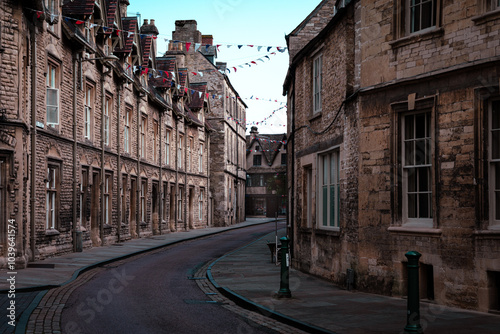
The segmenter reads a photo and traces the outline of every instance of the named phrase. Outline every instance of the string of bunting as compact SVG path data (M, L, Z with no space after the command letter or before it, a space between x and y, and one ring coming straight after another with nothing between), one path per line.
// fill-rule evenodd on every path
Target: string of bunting
M241 125L245 124L246 126L251 125L267 124L267 120L268 120L275 115L276 112L282 109L287 108L287 106L285 105L273 111L269 116L265 118L261 121L257 122L252 122L248 123L246 119L239 119L232 117L227 117L228 120L236 121L238 123L237 124ZM281 124L271 124L271 126L277 125L275 126L281 126L286 127L286 123L285 125Z
M242 47L255 48L259 51L263 48L266 48L268 53L273 48L280 52L285 52L287 48L279 46L267 46L248 44L247 45L241 44L207 44L184 42L186 41L171 40L175 43L181 43L185 44L187 51L193 43L196 51L201 47L205 47L207 49L212 46L215 46L220 53L220 47L225 46L228 48L235 47L242 50ZM116 33L117 35L121 32L125 33L128 37L133 36L135 32L106 26L94 23L90 23L89 26L90 29L97 27L97 28L101 28L106 32L110 31ZM80 25L85 24L86 21L65 16L58 14L57 15L50 13L52 23L59 16L63 19L67 21L74 21L75 24ZM28 8L26 9L35 13L39 20L44 13L45 12L34 9ZM141 38L148 36L152 37L152 38L157 40L158 36L151 34L139 34ZM159 36L168 36L163 34L159 34ZM168 43L168 38L164 40Z
M200 98L205 94L206 98L219 99L219 100L225 97L227 99L231 98L234 99L240 99L249 100L271 102L283 104L286 102L278 101L277 99L265 98L254 97L253 95L249 98L242 98L239 96L236 97L232 96L224 96L220 94L212 94L197 90L178 84L175 87L179 90L184 90L185 93L191 92L192 95L198 92ZM172 72L160 70L154 70L151 72L156 72L157 75L149 72L150 68L145 68L143 71L140 65L137 69L142 70L141 74L147 74L151 78L153 77L157 79L162 77L165 74L167 78L163 77L164 84L170 77L174 78L176 77L175 72ZM190 73L194 75L198 75L201 73L192 72ZM286 107L286 105L276 110L273 113L281 109ZM172 83L172 87L176 84ZM130 67L130 64L127 69L127 71ZM267 117L270 118L271 116Z

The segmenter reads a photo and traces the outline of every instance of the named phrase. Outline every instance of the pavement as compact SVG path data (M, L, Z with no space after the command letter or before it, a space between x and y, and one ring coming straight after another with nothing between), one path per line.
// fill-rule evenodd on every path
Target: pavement
M280 267L271 261L270 251L267 245L268 241L274 241L275 235L272 233L218 259L207 267L207 276L216 289L238 305L307 332L314 333L403 333L406 322L406 299L395 298L340 289L328 281L291 269L289 282L292 298L278 298L274 295L280 288ZM90 269L173 244L247 226L269 222L269 218L248 218L245 222L227 227L210 228L173 233L128 241L115 246L96 247L80 253L72 253L35 262L36 267L19 270L16 275L16 300L25 304L18 304L17 315L26 323L32 310L36 307L45 293L52 288L65 286ZM486 333L500 333L500 316L485 313L468 311L434 304L420 302L420 322L424 333ZM7 305L7 274L3 270L0 274L0 308L5 311ZM284 236L285 230L281 229L278 237ZM0 321L0 333L4 326Z
M276 298L275 294L280 288L280 267L271 262L271 257L267 242L274 242L275 237L272 233L211 263L207 272L208 277L219 291L240 305L286 323L310 333L347 333L351 334L364 333L403 333L406 325L407 299L396 298L341 289L327 281L290 268L289 287L291 291L291 298ZM477 334L500 333L500 316L487 313L468 311L425 302L420 302L420 324L425 334L436 333L442 334L447 333L461 334L466 333ZM284 229L279 231L279 237L284 236Z

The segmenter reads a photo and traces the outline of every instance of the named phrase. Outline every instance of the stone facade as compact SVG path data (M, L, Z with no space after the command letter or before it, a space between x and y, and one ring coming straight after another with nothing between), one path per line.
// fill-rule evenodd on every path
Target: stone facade
M210 184L213 221L216 226L227 226L245 220L245 188L246 172L245 157L246 105L232 85L224 71L218 71L226 64L220 63L214 63L217 56L217 50L211 35L203 35L197 29L197 22L193 20L181 20L176 22L176 29L172 35L173 41L171 41L166 56L171 55L175 56L181 64L186 67L189 73L194 71L203 73L203 76L197 75L190 76L191 82L206 82L208 92L211 97L210 102L210 112L206 115L206 119L215 131L211 134L210 159ZM182 41L192 43L189 47L184 43L179 43L175 41Z
M284 86L289 106L289 165L290 200L294 265L345 286L348 271L354 271L355 287L360 290L397 296L406 295L406 251L420 251L420 297L441 304L482 311L498 311L500 302L497 291L500 287L499 197L498 188L498 136L500 47L498 33L500 15L494 1L435 1L436 14L418 26L403 1L360 1L322 1L318 7L335 6L333 18L327 12L315 11L302 26L317 25L321 30L312 38L297 28L287 38L290 49L297 40L299 50L291 55L289 72ZM322 61L320 93L321 110L315 112L315 67L319 56ZM332 178L323 174L325 165L332 169ZM330 20L326 25L318 16Z
M215 141L219 151L213 153L211 141L217 130L206 121L212 113L212 87L202 80L191 80L182 58L156 57L156 38L158 31L153 20L146 20L140 29L136 17L126 17L127 0L77 0L70 2L54 1L55 8L47 8L41 0L28 0L20 2L2 1L0 19L0 95L2 102L0 118L0 268L7 265L7 224L14 223L17 227L15 236L17 269L23 268L30 261L152 235L227 224L229 218L215 215L213 191L231 193L228 183L218 183L215 189L210 183L229 172L238 177L237 167L213 165L211 154L241 150L244 146L225 139L222 145ZM229 81L218 72L221 87L231 87ZM239 112L244 116L244 105L238 101ZM240 125L237 133L244 138L244 128ZM227 89L224 94L236 93Z
M247 175L245 203L246 216L264 216L273 218L277 215L281 216L286 215L287 202L286 181L286 134L259 134L257 127L252 126L250 134L246 136L246 155Z

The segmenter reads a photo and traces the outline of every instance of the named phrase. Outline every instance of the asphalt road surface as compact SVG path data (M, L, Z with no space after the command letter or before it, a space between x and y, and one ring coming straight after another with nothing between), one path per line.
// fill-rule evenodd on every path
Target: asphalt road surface
M192 276L203 265L274 230L275 224L271 223L230 231L205 238L183 243L113 266L109 266L71 294L62 312L61 324L63 333L192 333L243 334L266 333L276 333L228 310L213 301L197 286L196 279L205 279Z

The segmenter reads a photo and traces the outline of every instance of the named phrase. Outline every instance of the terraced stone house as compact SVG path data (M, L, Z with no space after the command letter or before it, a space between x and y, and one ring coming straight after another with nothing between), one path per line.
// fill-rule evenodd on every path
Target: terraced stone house
M425 1L390 0L366 1L362 0L342 1L324 0L286 37L290 53L290 65L283 92L288 96L288 163L291 236L293 240L293 266L326 278L344 287L353 276L355 289L394 296L406 296L407 273L405 252L414 251L420 252L420 298L430 302L486 312L500 311L500 171L499 167L500 71L500 4L497 0Z

